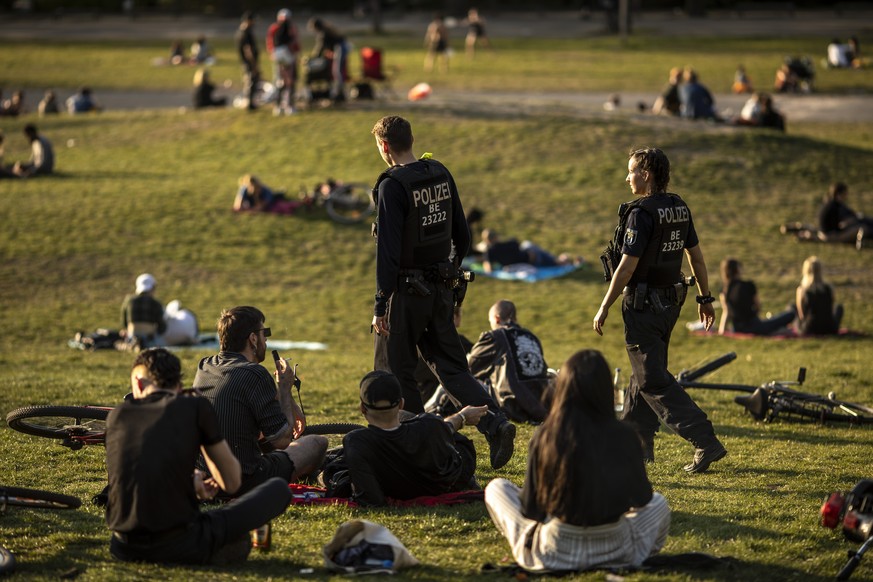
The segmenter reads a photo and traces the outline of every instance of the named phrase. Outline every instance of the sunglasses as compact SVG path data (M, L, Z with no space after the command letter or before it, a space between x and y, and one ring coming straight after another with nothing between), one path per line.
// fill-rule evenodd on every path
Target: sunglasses
M264 337L267 338L271 337L271 329L268 327L264 327L266 328L261 328L254 331L253 333L257 333L263 331Z

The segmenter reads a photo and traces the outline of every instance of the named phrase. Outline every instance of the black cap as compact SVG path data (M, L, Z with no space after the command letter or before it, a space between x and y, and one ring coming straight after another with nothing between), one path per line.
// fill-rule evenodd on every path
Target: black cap
M360 398L363 404L368 408L375 410L388 410L398 406L402 398L402 392L400 382L394 375L389 372L379 370L370 372L361 380L360 387ZM390 404L381 406L375 404L381 402L387 402Z

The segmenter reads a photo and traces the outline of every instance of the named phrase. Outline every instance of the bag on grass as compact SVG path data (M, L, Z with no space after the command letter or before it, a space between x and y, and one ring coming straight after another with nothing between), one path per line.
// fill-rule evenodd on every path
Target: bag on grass
M402 568L418 565L419 563L399 540L384 526L365 520L351 520L340 525L331 541L323 547L324 566L331 571L348 574L393 573Z

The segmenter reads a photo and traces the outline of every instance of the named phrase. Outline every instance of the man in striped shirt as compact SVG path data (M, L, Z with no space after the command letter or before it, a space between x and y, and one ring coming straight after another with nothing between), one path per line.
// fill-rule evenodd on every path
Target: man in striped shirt
M265 315L255 307L239 306L222 312L218 322L220 353L201 360L193 383L213 405L218 416L221 430L242 468L242 485L236 494L241 495L276 475L290 482L312 472L322 464L327 447L327 438L318 435L301 436L305 428L305 417L292 397L291 391L296 375L285 359L278 360L274 379L260 363L264 361L270 329L264 326ZM262 453L258 441L261 436L273 448L270 452Z

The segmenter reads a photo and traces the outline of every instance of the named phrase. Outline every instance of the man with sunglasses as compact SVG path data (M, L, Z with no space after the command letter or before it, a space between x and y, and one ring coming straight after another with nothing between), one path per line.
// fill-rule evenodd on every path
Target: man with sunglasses
M200 361L193 385L212 403L218 416L221 430L242 467L242 484L236 495L242 494L273 477L281 477L289 483L315 470L323 461L327 447L327 438L318 435L301 436L305 428L305 417L290 393L297 376L286 360L278 359L275 380L261 364L266 357L266 342L271 330L264 326L265 316L259 309L249 306L238 306L222 312L217 324L221 352Z

